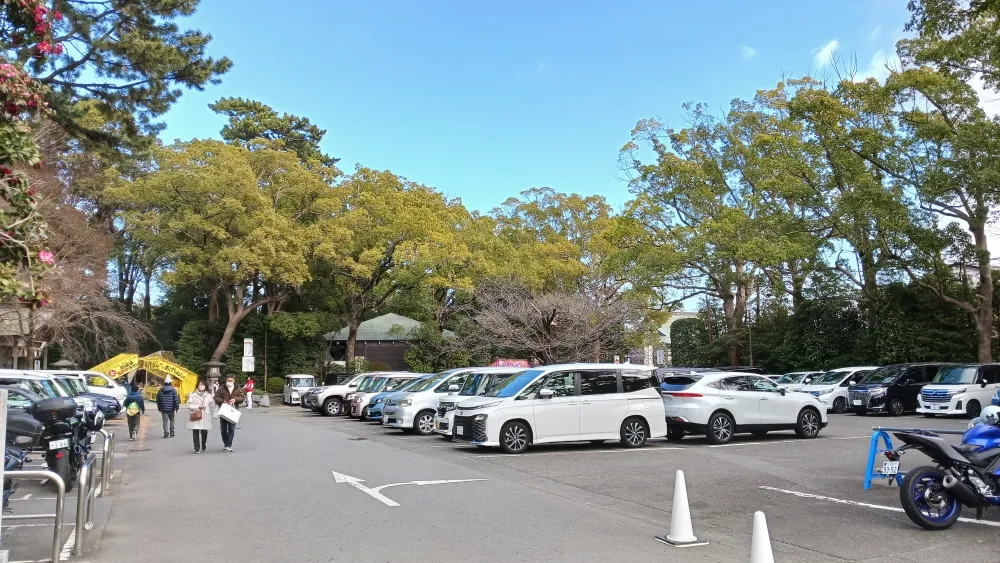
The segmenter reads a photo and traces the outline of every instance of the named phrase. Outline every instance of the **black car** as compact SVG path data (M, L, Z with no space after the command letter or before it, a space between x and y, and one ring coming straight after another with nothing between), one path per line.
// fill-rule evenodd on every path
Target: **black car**
M848 409L858 415L864 415L870 413L886 413L895 416L914 411L919 407L918 398L922 388L933 380L939 368L955 364L941 363L918 363L916 364L899 364L883 366L871 372L859 381L853 382L848 389Z
M53 378L60 383L65 391L72 396L90 399L94 404L104 415L108 419L116 418L122 412L122 407L115 398L90 392L86 386L81 380L74 376L62 376L58 374L53 374Z
M8 390L8 416L14 414L23 414L25 409L36 402L44 399L45 397L21 387L12 385L0 385L0 389Z

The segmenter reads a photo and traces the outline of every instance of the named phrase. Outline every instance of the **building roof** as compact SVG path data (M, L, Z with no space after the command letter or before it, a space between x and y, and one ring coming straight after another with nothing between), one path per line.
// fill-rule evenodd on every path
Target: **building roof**
M390 313L360 323L357 336L357 341L408 341L414 339L414 334L421 326L421 322L399 315ZM325 334L323 338L329 341L347 341L349 329L345 327L339 331ZM442 335L447 338L451 338L455 336L453 332L445 330Z
M30 320L28 308L20 307L0 307L0 336L27 336ZM51 312L45 310L35 311L35 326L36 330L40 329L51 317Z

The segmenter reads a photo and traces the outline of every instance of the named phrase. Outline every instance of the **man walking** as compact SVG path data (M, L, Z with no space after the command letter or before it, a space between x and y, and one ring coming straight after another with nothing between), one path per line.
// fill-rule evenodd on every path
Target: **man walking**
M227 404L238 410L240 407L245 396L244 388L236 386L233 375L227 375L225 384L219 387L214 397L214 401L220 408L223 404ZM224 416L219 416L223 443L225 452L233 453L233 448L232 448L236 426L236 424L227 420Z
M175 413L179 410L180 404L178 393L172 385L171 377L167 377L164 381L164 386L158 391L156 399L158 410L161 414L164 434L164 438L175 437L175 432L174 424L175 418Z
M254 390L254 381L252 375L247 378L244 388L246 401L246 408L251 409L253 408L252 394Z

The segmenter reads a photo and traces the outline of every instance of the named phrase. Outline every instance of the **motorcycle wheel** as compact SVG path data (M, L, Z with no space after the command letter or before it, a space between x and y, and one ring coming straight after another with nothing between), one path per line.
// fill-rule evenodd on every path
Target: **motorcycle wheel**
M63 479L65 486L65 492L71 491L74 485L74 481L70 465L69 452L65 450L59 450L65 454L60 458L55 457L58 451L46 452L46 460L49 470L57 474Z
M943 488L944 473L940 468L925 466L921 466L907 472L900 488L900 498L903 509L909 518L917 525L928 530L943 530L953 525L961 515L962 505L957 498ZM926 498L928 494L941 496L936 502L930 502Z

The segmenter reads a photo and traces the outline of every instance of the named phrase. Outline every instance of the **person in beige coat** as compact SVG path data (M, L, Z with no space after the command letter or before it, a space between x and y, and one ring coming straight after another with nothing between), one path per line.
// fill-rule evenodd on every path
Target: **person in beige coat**
M213 396L208 390L204 381L199 381L196 391L190 394L186 404L190 411L186 429L193 431L194 453L198 454L206 450L208 432L212 427L212 407L214 403Z

